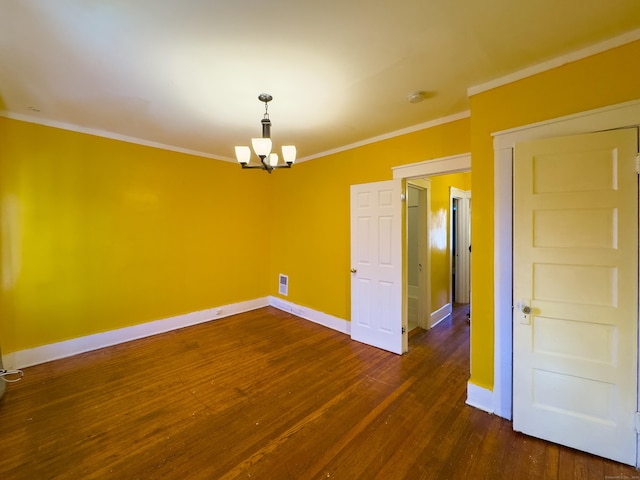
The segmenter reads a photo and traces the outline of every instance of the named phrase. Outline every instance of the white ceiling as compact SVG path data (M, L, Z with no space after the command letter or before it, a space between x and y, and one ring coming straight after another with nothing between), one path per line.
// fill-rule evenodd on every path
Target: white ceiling
M619 36L640 29L640 0L373 0L115 0L0 0L0 109L6 115L44 123L67 124L113 136L124 136L224 158L234 158L234 144L248 144L250 137L260 136L260 121L265 107L256 97L264 91L275 97L269 106L274 144L295 144L302 158L468 110L467 89L503 76ZM427 91L427 100L411 104L406 97L416 91Z

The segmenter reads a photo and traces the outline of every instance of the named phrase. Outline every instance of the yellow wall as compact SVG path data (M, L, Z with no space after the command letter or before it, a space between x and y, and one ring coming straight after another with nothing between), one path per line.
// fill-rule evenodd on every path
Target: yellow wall
M277 293L277 273L289 274L289 301L345 319L350 319L349 226L349 185L391 179L391 167L471 151L473 179L472 242L474 250L472 277L473 300L471 382L490 389L493 385L493 156L491 133L590 109L640 98L640 42L636 42L476 95L470 98L471 118L458 121L295 165L292 170L268 174L244 171L233 165L0 118L0 197L2 204L2 286L0 301L0 337L4 353L174 315Z
M277 273L290 274L290 301L349 320L350 316L349 233L349 185L392 178L390 167L469 151L469 119L465 119L298 165L294 169L267 175L259 171L243 171L236 165L8 119L0 117L0 197L2 204L2 289L0 293L0 337L4 354L16 351L277 293Z
M431 177L431 225L430 232L431 254L431 311L435 312L450 302L451 296L451 274L450 270L451 262L451 213L450 186L463 190L471 190L471 172Z
M472 96L470 100L471 112L471 139L472 167L474 188L473 194L472 229L473 260L472 279L473 304L471 346L471 381L480 386L491 389L493 385L493 261L493 146L491 133L579 112L640 98L640 41L632 43L519 81Z
M0 199L2 206L2 268L0 298L0 336L3 354L95 333L268 295L270 224L267 214L256 207L269 198L271 185L262 172L245 172L235 165L2 118L0 118Z
M289 275L289 301L344 319L350 319L350 248L349 203L350 185L392 179L391 167L468 152L469 148L469 118L458 121L295 165L293 170L272 175L274 183L272 265L269 281L273 295L277 295L277 274L281 273Z

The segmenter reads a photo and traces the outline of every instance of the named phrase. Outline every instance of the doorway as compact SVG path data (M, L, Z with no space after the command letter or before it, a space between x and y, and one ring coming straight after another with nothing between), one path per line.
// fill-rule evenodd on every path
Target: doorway
M407 323L409 332L419 327L426 330L451 317L453 306L452 272L453 268L451 187L463 192L470 189L470 157L465 155L424 162L394 169L394 177L407 179L406 231L405 254L407 265L405 277L406 295L405 299ZM457 227L469 231L468 227Z
M451 284L451 302L458 304L470 304L470 298L471 244L471 190L465 190L452 186L450 187L451 209L451 271L452 275ZM471 182L465 181L465 187L469 188Z
M467 153L459 155L416 163L392 168L394 180L351 186L351 271L352 275L351 290L352 316L351 338L399 354L409 351L408 332L408 312L406 300L408 285L406 233L406 212L402 210L401 193L407 181L428 177L432 181L440 175L471 172L471 155ZM426 315L430 328L440 321L451 316L450 285L450 259L447 254L445 290L446 305ZM448 186L444 211L436 211L427 216L444 231L444 238L448 236L447 226L449 195ZM385 290L383 295L377 294L372 285L376 285ZM427 243L433 247L434 242L441 241L441 237L434 237ZM434 271L435 258L432 250L430 269ZM393 272L393 278L382 278L383 272ZM376 256L373 263L366 252L374 252ZM437 298L436 293L432 287L430 298ZM380 309L375 302L382 303Z

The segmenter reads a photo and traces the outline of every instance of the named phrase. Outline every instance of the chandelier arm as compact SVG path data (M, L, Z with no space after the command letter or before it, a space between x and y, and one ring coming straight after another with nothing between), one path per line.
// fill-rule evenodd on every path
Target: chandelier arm
M273 167L265 160L269 157L266 157L262 155L259 156L264 169L267 170L268 173L271 173L274 167Z
M270 173L271 173L271 169L273 169L273 167L266 168L263 164L250 164L252 165L246 164L241 164L241 168L244 169L255 169L266 170Z

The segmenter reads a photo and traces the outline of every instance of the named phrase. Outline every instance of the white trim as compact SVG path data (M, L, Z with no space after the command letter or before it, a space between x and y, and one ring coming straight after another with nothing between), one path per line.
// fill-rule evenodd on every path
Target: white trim
M548 137L564 136L640 125L640 100L627 102L499 132L493 134L494 138L494 388L495 410L498 415L510 419L512 408L512 223L512 149L517 142Z
M451 316L452 312L452 306L449 302L437 310L431 313L430 318L430 328L435 327L439 323Z
M493 398L494 394L491 390L478 386L469 382L467 384L467 397L466 404L490 413L494 413L493 406L494 402Z
M470 109L462 112L426 122L402 129L394 131L374 137L333 149L308 156L296 160L297 163L327 156L382 141L434 127L470 117Z
M39 117L33 115L21 114L0 109L0 117L76 132L155 148L233 163L238 162L235 158L174 146L107 131ZM297 159L296 164L306 161L327 156L400 136L412 133L470 117L470 109L458 113L387 133L333 149Z
M123 328L77 338L65 341L10 353L2 356L4 368L22 368L64 358L110 346L202 323L253 310L267 306L271 306L346 334L350 335L350 322L309 308L300 306L276 297L263 297L256 299L222 306Z
M517 142L533 140L554 136L565 136L583 133L589 131L597 131L638 125L640 114L640 99L639 99L574 114L493 133L494 141L494 149L513 148Z
M351 333L351 324L349 321L306 307L298 305L280 298L271 296L269 299L269 305L302 318L324 326L348 335Z
M497 415L510 420L512 416L512 300L512 154L512 148L496 150L494 162L494 403L494 410Z
M515 82L552 69L604 52L635 41L640 39L640 29L636 29L616 37L582 49L524 69L515 72L479 85L468 88L467 93L469 97L489 90Z
M393 179L400 179L405 178L407 179L435 175L440 175L452 173L471 171L471 153L464 153L458 155L423 161L416 163L392 167Z
M2 357L6 368L22 368L63 358L134 340L214 320L264 307L269 305L269 297L265 297L190 313L96 334L90 335L56 343L19 351Z
M237 159L179 147L125 135L98 129L37 117L32 115L20 114L2 110L0 116L14 120L46 126L95 136L155 148L201 157L228 162L237 163Z

